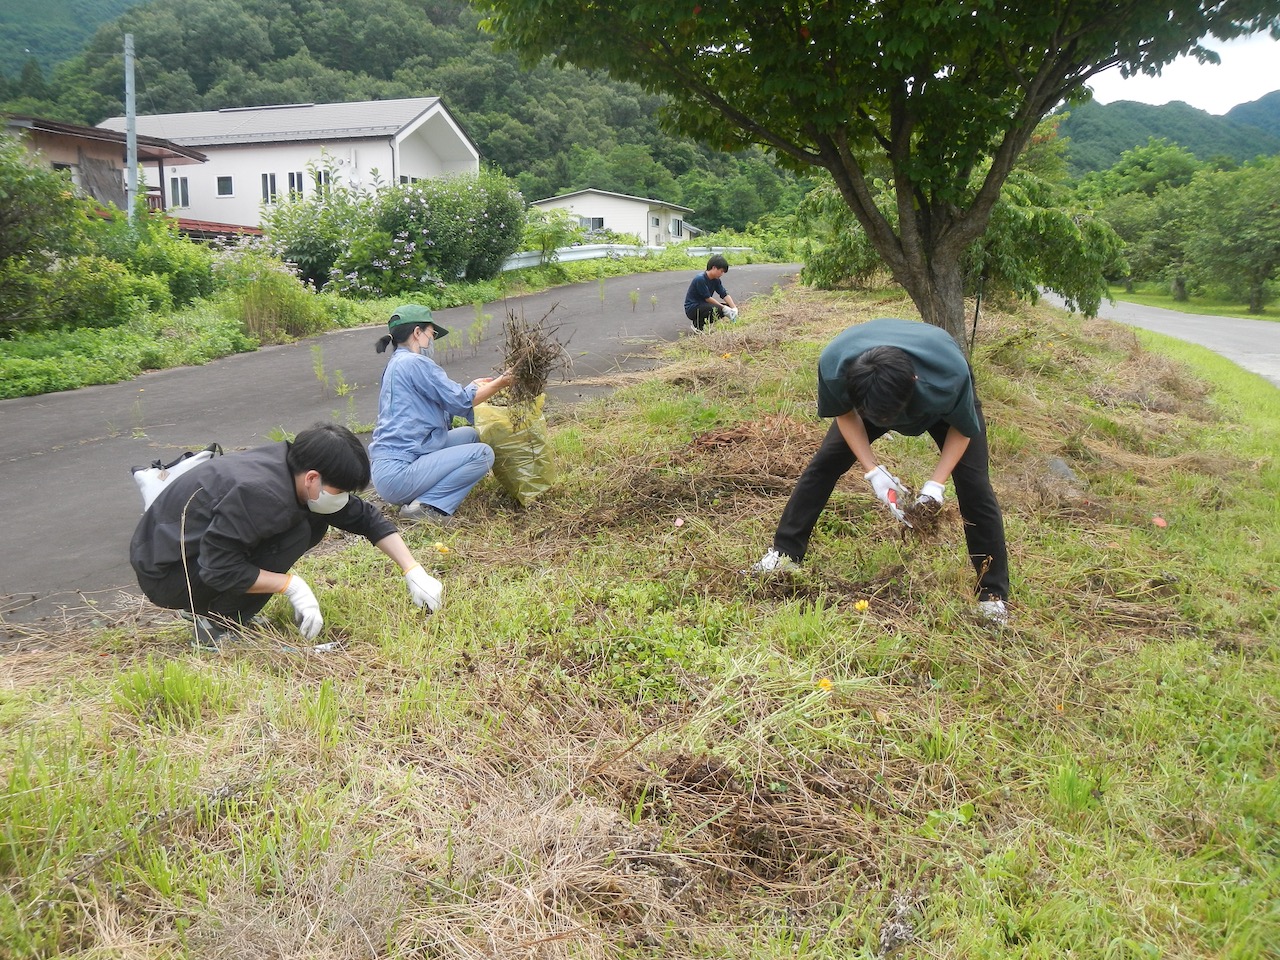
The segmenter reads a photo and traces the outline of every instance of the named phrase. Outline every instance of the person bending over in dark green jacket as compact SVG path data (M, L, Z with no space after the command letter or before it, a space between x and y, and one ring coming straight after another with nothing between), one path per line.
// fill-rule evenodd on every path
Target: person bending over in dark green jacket
M833 339L820 355L818 366L818 415L835 419L820 447L800 477L778 524L773 545L751 569L756 573L793 572L804 559L814 527L838 480L859 461L873 492L898 519L908 523L908 514L897 498L907 496L907 489L875 456L871 443L888 431L914 436L928 432L940 449L939 461L910 510L925 516L940 511L947 479L953 480L970 559L977 574L976 591L980 613L993 624L1004 625L1008 616L1009 572L1003 517L990 481L986 424L974 387L972 371L962 350L945 330L920 322L884 318L851 327Z

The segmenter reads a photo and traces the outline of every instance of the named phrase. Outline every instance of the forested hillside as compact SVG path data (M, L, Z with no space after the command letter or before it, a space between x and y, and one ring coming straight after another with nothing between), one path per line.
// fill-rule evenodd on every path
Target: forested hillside
M1226 114L1228 119L1257 128L1280 139L1280 89L1252 102L1238 105Z
M131 6L136 6L141 0L0 0L0 76L19 76L30 60L46 72L80 52L98 26L114 19Z
M478 29L479 17L463 0L160 0L135 7L98 30L83 52L57 68L39 90L15 80L0 95L11 109L90 124L123 112L122 36L134 34L139 113L157 113L252 105L439 95L477 143L484 158L515 179L528 200L589 186L672 201L695 209L689 221L705 229L741 228L767 214L793 210L804 185L756 151L733 156L711 152L686 139L668 136L658 126L662 99L600 75L542 66L529 73L520 69L513 55L496 53L489 38Z
M743 227L765 215L791 212L806 186L758 152L729 156L661 131L658 122L663 100L634 86L571 68L521 70L512 55L498 53L464 0L99 0L0 1L0 108L89 124L123 112L122 36L128 31L135 37L139 112L154 113L265 104L440 95L479 145L484 158L515 179L527 198L535 199L589 186L674 201L695 209L691 222L703 228ZM1159 107L1130 102L1072 106L1059 132L1070 140L1068 169L1074 177L1111 168L1125 152L1155 137L1182 145L1201 160L1225 157L1237 162L1280 152L1280 97L1280 91L1218 117L1177 102Z
M1059 134L1070 139L1068 154L1069 171L1075 176L1108 169L1118 162L1123 152L1156 138L1179 144L1202 161L1225 157L1238 163L1263 155L1280 154L1280 90L1254 102L1237 106L1225 116L1216 116L1180 102L1157 106L1130 101L1119 101L1105 105L1092 102L1073 106L1064 111L1068 115L1059 126Z

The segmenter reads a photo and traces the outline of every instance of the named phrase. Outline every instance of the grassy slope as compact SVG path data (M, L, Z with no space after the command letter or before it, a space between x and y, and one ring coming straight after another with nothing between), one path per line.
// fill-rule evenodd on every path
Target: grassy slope
M391 957L874 957L910 938L904 957L1261 957L1280 942L1277 601L1280 565L1280 393L1199 349L1169 341L1150 354L1131 330L1038 310L985 318L975 359L1014 554L1015 622L995 636L974 620L957 516L930 542L904 539L853 476L841 485L819 526L806 572L792 581L753 583L737 573L763 550L793 481L823 430L812 414L813 364L821 344L849 322L908 311L905 301L798 291L751 306L743 324L675 345L669 366L599 402L561 412L553 434L562 474L555 493L520 511L487 479L464 506L465 525L442 542L421 528L406 535L449 586L446 611L424 622L376 550L342 543L304 563L344 653L304 659L277 651L286 618L221 659L187 654L182 627L139 614L45 650L7 654L0 761L9 781L0 822L0 951L12 955ZM919 439L883 440L881 456L918 484L935 456ZM1047 473L1046 457L1062 457L1081 478L1074 486Z
M1259 320L1280 320L1280 312L1275 305L1265 306L1261 313L1250 313L1246 305L1239 302L1203 296L1198 296L1186 301L1177 301L1164 289L1152 284L1144 284L1134 291L1112 291L1112 295L1118 300L1142 304L1191 314L1234 317Z

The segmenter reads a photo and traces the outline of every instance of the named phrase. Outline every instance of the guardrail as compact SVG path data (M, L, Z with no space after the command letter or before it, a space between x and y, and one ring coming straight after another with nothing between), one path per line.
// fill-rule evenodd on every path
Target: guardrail
M584 244L556 249L554 259L560 262L568 262L602 258L643 257L662 252L669 248L640 245L612 244ZM512 255L503 263L502 271L507 271L537 266L543 262L542 255L536 251L524 251ZM703 258L715 253L734 253L751 252L751 247L683 247L689 258Z

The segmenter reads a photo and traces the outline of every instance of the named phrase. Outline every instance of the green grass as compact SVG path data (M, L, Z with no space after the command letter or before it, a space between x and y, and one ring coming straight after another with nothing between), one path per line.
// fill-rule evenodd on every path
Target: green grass
M812 416L812 365L823 343L843 326L884 312L873 297L797 290L752 303L742 323L673 345L667 366L607 398L553 412L560 483L524 510L486 479L466 502L458 530L405 529L411 548L447 585L444 611L424 618L377 550L336 540L302 562L342 651L318 657L281 652L295 637L285 604L267 607L272 622L220 657L191 654L181 622L123 613L109 626L3 654L8 680L0 691L0 957L423 956L870 958L886 955L962 958L1260 958L1280 944L1280 655L1280 392L1195 346L1043 309L989 317L973 359L992 432L994 473L1013 549L1014 622L992 634L974 616L957 515L931 540L904 539L853 475L838 487L800 575L780 582L746 579L824 425ZM885 437L880 456L917 486L937 456L927 441ZM1049 457L1071 466L1073 484L1048 475Z
M1261 313L1250 313L1246 305L1236 300L1213 294L1198 294L1185 301L1176 301L1164 286L1150 284L1140 284L1132 291L1112 290L1111 294L1115 299L1192 314L1275 321L1280 320L1280 310L1274 302L1265 306Z

